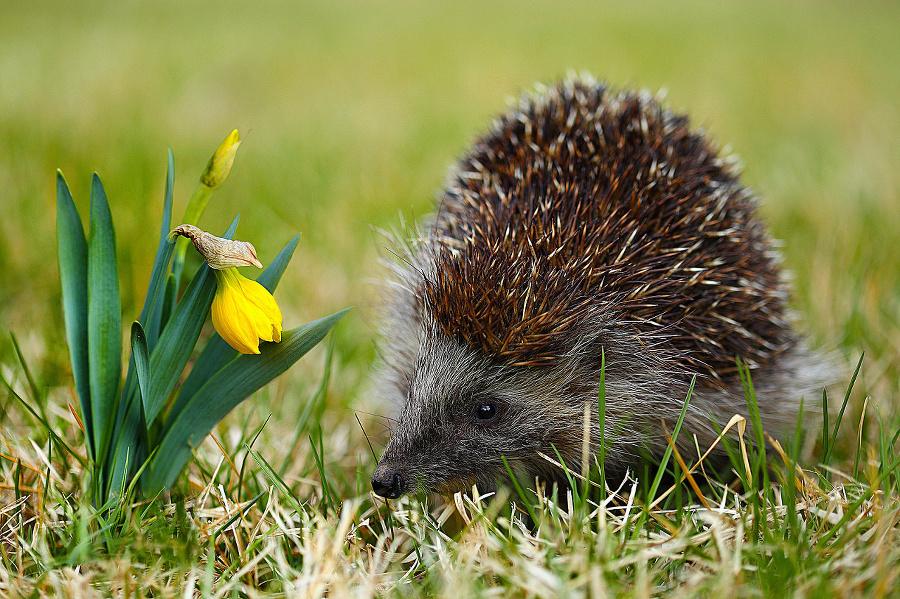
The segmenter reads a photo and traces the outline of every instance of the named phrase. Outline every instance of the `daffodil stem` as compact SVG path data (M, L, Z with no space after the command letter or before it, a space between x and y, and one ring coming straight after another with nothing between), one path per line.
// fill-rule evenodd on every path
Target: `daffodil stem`
M200 183L191 198L186 208L182 223L196 225L205 210L213 190L204 184ZM179 237L176 242L175 254L173 259L172 270L177 286L181 279L187 250L190 241L185 237Z

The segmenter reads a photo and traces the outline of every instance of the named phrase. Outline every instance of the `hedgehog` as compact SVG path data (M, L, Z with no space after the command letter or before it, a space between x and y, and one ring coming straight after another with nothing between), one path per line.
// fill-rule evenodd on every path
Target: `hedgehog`
M775 243L757 215L755 195L740 183L735 160L722 156L708 136L646 92L618 90L583 76L526 94L481 137L452 170L435 211L406 242L399 243L390 267L383 321L381 388L401 408L371 481L375 493L388 499L423 490L446 494L472 487L491 490L511 472L523 480L564 483L563 470L546 457L560 458L571 471L579 471L586 454L593 464L602 454L609 473L628 471L643 457L661 455L690 394L678 443L683 452L710 446L734 414L749 416L739 363L749 370L763 428L776 437L796 427L802 396L810 400L831 378L828 360L810 349L806 340L792 329L787 285ZM605 403L601 454L598 394L603 379Z

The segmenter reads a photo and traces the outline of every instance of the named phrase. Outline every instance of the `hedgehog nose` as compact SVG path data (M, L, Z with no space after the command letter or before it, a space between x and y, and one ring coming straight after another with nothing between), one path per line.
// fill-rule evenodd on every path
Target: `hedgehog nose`
M403 492L404 481L402 475L398 472L384 465L379 465L376 469L371 480L373 491L380 496L385 498L392 499L399 497Z

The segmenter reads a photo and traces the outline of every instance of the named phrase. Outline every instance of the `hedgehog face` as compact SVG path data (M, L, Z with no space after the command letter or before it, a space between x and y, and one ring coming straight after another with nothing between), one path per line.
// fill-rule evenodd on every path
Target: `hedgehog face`
M514 374L490 363L483 357L438 332L430 332L422 343L411 372L407 374L406 399L390 441L372 478L373 490L382 496L392 498L419 490L432 490L447 494L466 488L476 482L482 490L493 489L497 479L507 476L501 455L516 469L522 470L523 460L535 459L537 450L543 446L549 427L540 413L543 402L532 401L533 385L527 391L517 386Z

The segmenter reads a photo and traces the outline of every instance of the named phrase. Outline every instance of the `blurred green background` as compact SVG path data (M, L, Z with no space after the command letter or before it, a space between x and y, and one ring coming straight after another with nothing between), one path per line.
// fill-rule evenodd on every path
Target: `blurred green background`
M243 215L238 237L252 241L266 264L297 230L302 233L298 252L277 294L288 328L351 304L358 308L337 330L333 403L374 410L366 382L375 347L372 316L383 239L374 230L427 214L452 162L516 93L584 70L615 85L667 90L666 104L685 113L743 160L745 181L762 197L762 213L785 246L785 262L794 275L800 325L825 347L838 347L852 364L865 349L864 388L888 415L897 413L900 357L900 4L654 2L270 2L89 2L0 2L0 278L0 326L21 338L28 358L50 383L68 384L55 249L55 168L63 171L84 215L91 172L98 171L106 187L117 227L125 323L139 311L158 237L167 146L175 151L177 221L212 150L231 129L238 128L244 140L230 178L216 195L201 225L220 233L238 211ZM303 377L320 367L314 364L292 376Z

